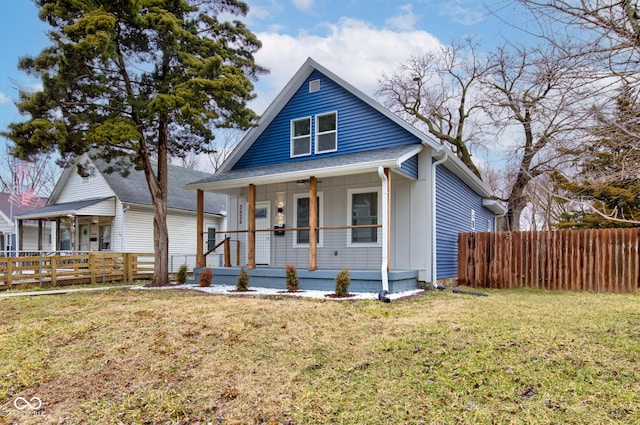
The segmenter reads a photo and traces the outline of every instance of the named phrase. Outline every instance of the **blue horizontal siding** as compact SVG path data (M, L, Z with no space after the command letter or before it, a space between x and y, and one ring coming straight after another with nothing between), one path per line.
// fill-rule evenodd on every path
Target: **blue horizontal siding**
M436 170L436 238L437 279L448 278L457 276L457 239L459 233L477 231L487 231L487 220L494 220L494 214L482 206L482 198L450 171L441 165ZM471 216L471 210L475 210L475 230L472 229Z
M399 171L412 178L417 179L418 177L418 155L416 155L401 164Z
M233 169L240 169L292 161L302 161L317 158L411 144L419 144L420 140L385 116L321 73L315 70L242 157L235 165ZM320 114L337 111L338 121L338 151L314 155L315 116ZM312 155L290 159L290 120L312 116ZM309 94L309 81L320 79L320 91Z

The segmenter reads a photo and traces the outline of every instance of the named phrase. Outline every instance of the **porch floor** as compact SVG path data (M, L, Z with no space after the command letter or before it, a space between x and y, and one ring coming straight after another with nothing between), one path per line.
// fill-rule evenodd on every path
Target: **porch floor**
M340 270L297 270L300 290L316 290L330 292L335 291L335 278ZM249 285L253 287L260 287L286 290L286 270L282 268L257 268L251 270L245 269L249 275ZM349 286L349 292L359 293L378 292L382 290L382 274L380 270L350 270L351 282ZM388 273L389 293L394 293L418 289L418 270L393 270ZM226 285L235 286L241 267L210 267L213 275L212 285ZM194 280L189 282L193 284L198 283L198 277L203 268L194 268Z

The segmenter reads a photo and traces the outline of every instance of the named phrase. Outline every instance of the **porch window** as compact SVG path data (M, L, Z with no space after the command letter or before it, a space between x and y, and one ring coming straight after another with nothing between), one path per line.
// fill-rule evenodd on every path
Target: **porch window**
M294 216L295 227L300 228L309 227L309 196L305 194L294 194L294 201L295 205ZM309 230L297 230L296 233L294 246L308 246L309 242ZM323 224L323 193L319 192L317 197L318 209L317 221L316 226L320 228ZM317 239L317 246L321 248L323 240L322 230L319 230L316 235Z
M336 111L331 113L316 116L316 153L323 153L332 152L337 150L337 115Z
M370 188L364 189L353 189L348 191L348 208L350 215L350 223L352 226L373 225L378 225L379 195L379 189ZM370 228L359 228L349 229L349 245L377 245L378 241L378 227L372 227Z
M99 225L99 251L106 251L111 250L111 225Z
M291 121L291 137L290 156L293 157L311 155L311 118L309 117L304 118Z
M61 224L60 229L60 237L59 235L60 243L60 250L62 251L66 251L71 250L71 229L68 225L64 224Z

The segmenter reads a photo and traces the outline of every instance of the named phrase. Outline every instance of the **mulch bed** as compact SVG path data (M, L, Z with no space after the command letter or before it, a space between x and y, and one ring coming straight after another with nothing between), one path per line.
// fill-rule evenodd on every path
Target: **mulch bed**
M347 298L355 297L357 295L355 294L348 294L344 296L338 296L337 294L333 293L329 294L325 294L324 296L328 298L332 298L336 299Z

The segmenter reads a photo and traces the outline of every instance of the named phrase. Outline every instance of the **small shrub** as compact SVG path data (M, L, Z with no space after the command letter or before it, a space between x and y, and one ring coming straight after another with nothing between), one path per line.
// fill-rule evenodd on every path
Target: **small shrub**
M183 285L185 284L187 280L188 267L186 264L182 264L184 265L181 265L176 275L176 280L178 284Z
M249 283L249 275L245 269L241 268L240 272L237 279L237 291L248 291Z
M340 297L344 297L348 296L348 288L350 284L350 279L351 281L349 270L345 268L345 269L340 270L340 272L336 275L335 279L336 285L335 294Z
M211 269L209 268L205 268L199 275L198 279L200 288L201 287L209 287L211 284L212 279L213 275Z
M299 281L297 273L297 270L295 266L290 264L286 264L286 279L287 291L294 292L299 290Z

